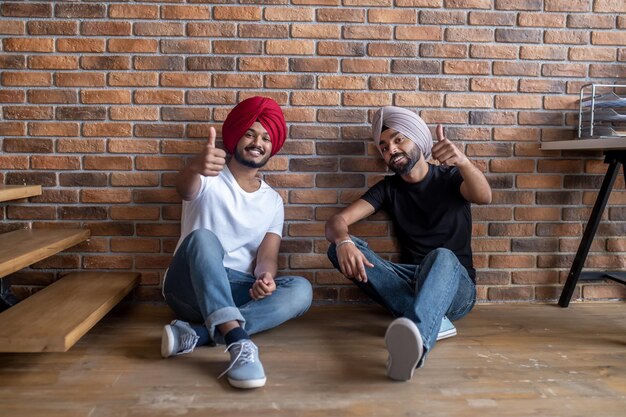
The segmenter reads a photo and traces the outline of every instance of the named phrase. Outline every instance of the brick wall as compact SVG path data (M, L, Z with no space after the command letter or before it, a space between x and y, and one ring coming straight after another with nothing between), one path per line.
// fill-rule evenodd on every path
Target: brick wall
M1 52L0 57L0 181L7 184L43 184L43 196L0 206L1 232L26 227L86 226L93 231L91 241L11 276L14 291L22 296L74 268L136 270L144 274L139 299L158 299L160 277L170 260L179 232L180 202L172 185L178 168L203 145L210 125L220 126L231 107L240 100L253 95L268 95L284 106L290 137L283 151L265 169L265 179L281 193L286 203L285 237L280 260L281 267L311 279L317 300L359 300L361 295L330 267L325 255L324 220L380 179L385 166L370 141L368 121L375 108L392 104L418 110L428 124L444 123L448 134L486 174L494 190L493 205L473 208L475 264L478 270L479 298L484 301L554 300L559 294L605 169L600 153L567 153L539 151L539 142L573 138L579 86L591 82L609 82L626 78L626 2L615 0L250 0L175 0L166 2L45 2L1 2L0 9ZM626 258L626 195L621 175L586 265L591 268L623 269ZM393 258L397 249L386 216L379 214L354 227L354 233L369 240L373 249ZM589 299L626 297L623 286L600 283L586 286L574 296Z

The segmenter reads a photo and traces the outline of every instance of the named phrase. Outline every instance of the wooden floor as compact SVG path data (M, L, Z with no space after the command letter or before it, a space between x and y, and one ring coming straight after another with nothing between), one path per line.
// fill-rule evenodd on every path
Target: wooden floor
M479 305L468 317L457 323L459 336L438 343L424 367L417 371L412 381L405 383L392 382L383 375L386 356L382 337L390 318L375 306L322 306L314 308L302 318L255 337L268 378L268 384L262 389L246 391L231 389L226 380L215 378L226 366L223 348L198 348L193 354L163 360L159 353L162 325L172 319L171 313L162 305L133 305L117 307L67 353L0 354L0 415L15 417L232 416L313 416L317 417L384 416L594 416L622 417L626 412L626 303L606 304L573 304L567 310L551 305Z

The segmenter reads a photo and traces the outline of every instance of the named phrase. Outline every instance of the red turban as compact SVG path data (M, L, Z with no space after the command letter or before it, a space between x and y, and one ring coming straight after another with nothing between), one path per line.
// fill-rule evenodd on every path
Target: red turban
M258 121L266 129L269 134L272 145L271 155L276 154L282 147L286 139L287 128L283 113L279 105L273 100L269 98L256 96L247 99L241 102L230 111L223 125L222 134L224 146L229 153L233 154L237 144L254 122Z

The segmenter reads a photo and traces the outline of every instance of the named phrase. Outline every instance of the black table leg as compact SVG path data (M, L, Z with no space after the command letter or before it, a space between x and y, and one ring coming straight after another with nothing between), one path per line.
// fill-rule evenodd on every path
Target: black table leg
M608 155L605 161L610 163L594 205L593 209L576 254L566 282L561 294L559 301L560 307L567 307L571 299L594 237L601 219L601 217L607 202L621 164L619 157Z

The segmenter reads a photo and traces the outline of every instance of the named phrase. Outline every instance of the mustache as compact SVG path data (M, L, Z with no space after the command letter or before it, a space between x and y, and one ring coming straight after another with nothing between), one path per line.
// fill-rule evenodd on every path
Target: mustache
M405 159L410 159L408 154L404 152L399 152L401 153L397 153L390 159L390 163L394 163L399 159L403 157L407 158Z

